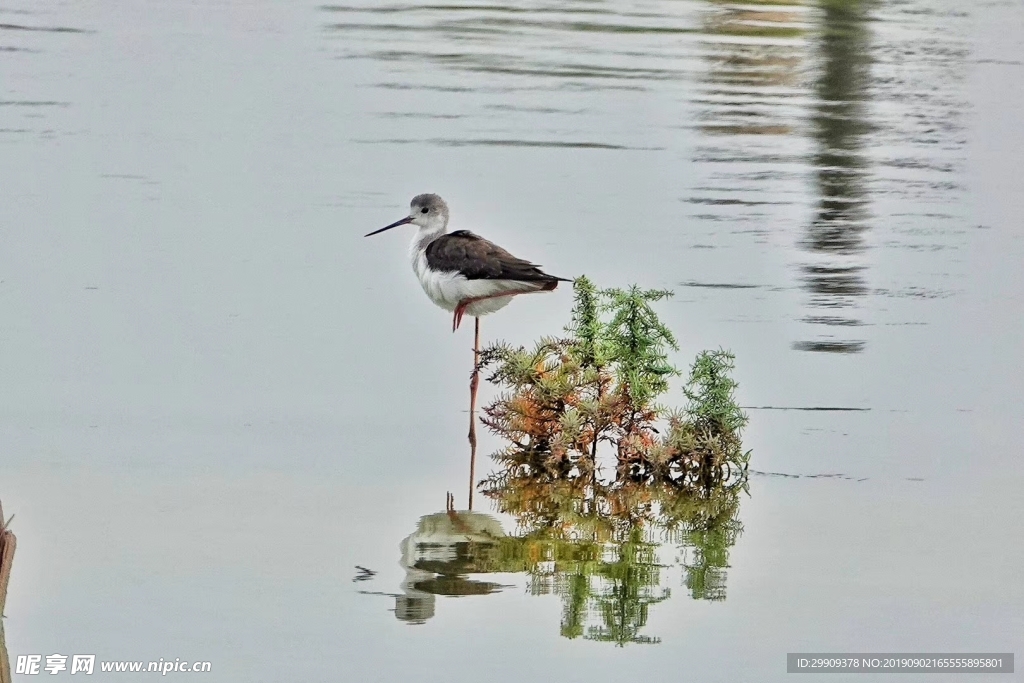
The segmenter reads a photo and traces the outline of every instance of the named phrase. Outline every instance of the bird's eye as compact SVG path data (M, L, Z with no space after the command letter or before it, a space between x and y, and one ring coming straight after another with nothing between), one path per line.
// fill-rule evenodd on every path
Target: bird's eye
M429 212L429 209L425 207L421 209L421 213L425 214Z

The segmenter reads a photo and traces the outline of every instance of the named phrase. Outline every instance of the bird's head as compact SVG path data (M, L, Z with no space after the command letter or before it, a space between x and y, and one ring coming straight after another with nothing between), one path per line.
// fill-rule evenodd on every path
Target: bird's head
M449 217L448 206L442 198L435 194L420 194L413 198L410 204L410 215L382 228L367 234L366 236L372 236L401 225L410 224L416 225L422 230L430 232L443 232L446 228Z

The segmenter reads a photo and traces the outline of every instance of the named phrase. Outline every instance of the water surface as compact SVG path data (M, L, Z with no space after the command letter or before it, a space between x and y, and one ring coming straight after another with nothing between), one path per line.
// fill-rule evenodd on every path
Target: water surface
M228 1L213 4L14 2L0 6L0 439L0 495L20 542L4 623L9 654L94 653L104 660L209 659L218 681L621 679L782 680L790 651L1019 651L1024 609L1020 448L1024 200L1018 113L1024 105L1024 9L1012 1L968 5L944 0L780 2L589 2L296 4ZM398 229L368 241L360 236L402 216L414 193L440 192L453 208L453 227L473 229L565 278L586 273L601 285L674 288L660 309L681 340L680 367L704 347L734 350L754 475L725 535L712 540L661 532L596 549L572 565L550 544L520 562L522 525L481 501L453 532L445 494L465 508L468 455L465 438L470 332L451 333L445 313L431 307L412 277ZM563 290L511 306L483 323L485 337L526 343L565 324L571 297ZM612 630L607 597L626 586L630 629ZM482 455L501 445L485 437Z

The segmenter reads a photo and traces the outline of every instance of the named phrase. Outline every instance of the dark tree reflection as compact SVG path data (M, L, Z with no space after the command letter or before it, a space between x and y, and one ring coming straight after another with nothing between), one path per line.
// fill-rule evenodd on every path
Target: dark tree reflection
M869 227L867 179L868 165L863 146L869 130L867 103L870 80L870 35L867 24L869 3L864 0L820 0L819 52L820 60L814 87L816 102L811 119L811 130L815 145L812 160L818 199L813 218L801 246L815 256L815 261L802 267L803 286L812 294L811 306L830 310L827 314L808 316L805 321L813 324L846 327L860 324L851 310L856 307L856 300L868 292L861 264L850 260L864 248L864 233ZM861 351L865 342L840 340L831 333L824 338L798 342L793 347L801 350L849 353Z

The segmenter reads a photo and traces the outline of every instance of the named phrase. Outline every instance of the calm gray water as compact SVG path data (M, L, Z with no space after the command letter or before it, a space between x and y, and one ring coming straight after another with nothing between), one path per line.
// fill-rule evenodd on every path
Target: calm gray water
M216 681L783 680L789 651L1024 651L1022 501L1024 184L1024 7L1018 2L820 0L806 4L607 0L325 5L262 1L104 3L13 0L0 6L0 497L20 541L4 623L9 654L93 653L101 660L210 660ZM711 592L693 589L695 546L668 534L653 540L657 573L635 643L564 635L563 593L544 562L532 575L456 562L476 533L512 534L516 523L479 500L457 547L443 511L448 490L465 506L468 457L465 434L471 328L452 335L447 314L429 305L412 276L399 229L365 241L361 235L403 216L414 193L440 192L453 208L453 228L470 228L566 277L586 274L603 286L642 285L676 290L659 309L681 340L675 362L684 367L701 348L733 349L755 473ZM483 323L484 337L527 343L564 325L572 298L564 290L516 303ZM378 572L358 583L355 564ZM600 611L584 617L600 636ZM501 445L486 436L482 455Z

